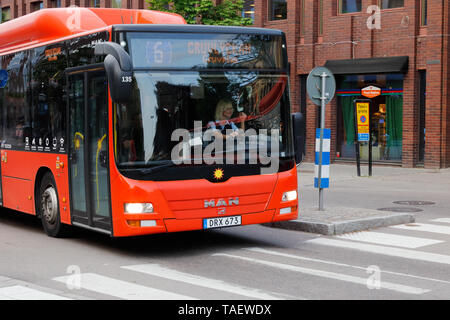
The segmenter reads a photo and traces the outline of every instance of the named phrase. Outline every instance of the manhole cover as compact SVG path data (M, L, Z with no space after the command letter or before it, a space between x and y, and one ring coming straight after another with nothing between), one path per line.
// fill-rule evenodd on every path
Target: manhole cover
M419 201L411 200L408 200L404 201L396 201L392 202L395 204L406 205L433 205L436 203L429 201Z
M424 210L418 208L404 207L391 207L389 208L382 208L376 209L382 211L399 212L407 213L410 212L420 212Z

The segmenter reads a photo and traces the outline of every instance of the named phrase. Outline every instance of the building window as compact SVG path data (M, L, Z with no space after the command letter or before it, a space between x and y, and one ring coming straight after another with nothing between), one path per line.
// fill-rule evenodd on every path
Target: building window
M362 7L362 0L339 0L339 13L347 13L360 12Z
M323 34L323 0L319 0L319 4L318 13L319 17L318 18L318 32L319 36L322 36Z
M1 8L1 23L3 23L9 21L11 18L11 12L9 7L3 7L5 8Z
M62 5L61 0L52 0L48 2L49 8L60 8Z
M99 8L100 6L100 0L90 0L90 7Z
M301 9L300 16L300 35L303 36L304 36L305 32L305 1L307 0L301 0L301 6L300 11Z
M337 77L337 88L336 92L337 100L337 139L336 154L337 158L346 159L350 160L355 159L355 112L353 99L361 98L361 89L367 86L372 85L381 88L381 95L372 99L370 110L370 123L372 139L372 155L374 161L392 162L401 162L402 156L403 112L403 74L367 74L365 75L346 75ZM359 152L362 160L368 160L368 143L361 143Z
M425 154L425 140L426 128L425 124L426 124L425 120L426 110L426 87L427 83L426 82L427 75L426 74L426 70L419 70L419 80L420 78L419 87L420 98L419 101L419 160L420 164L424 162Z
M253 22L254 20L254 13L255 15L254 6L254 0L245 0L243 6L242 17L245 18L250 18Z
M381 9L386 9L395 8L404 7L404 0L382 0L380 1L381 7Z
M33 2L30 4L30 8L31 12L34 12L44 8L43 1L39 1L37 2Z
M111 3L111 7L114 8L122 8L122 0L112 0Z
M300 75L299 81L300 83L300 111L303 115L304 119L304 124L302 132L304 138L305 136L306 138L306 126L307 106L307 78L308 76L308 74ZM304 143L304 147L303 154L306 154L306 143Z
M421 26L427 26L427 0L421 0Z
M269 20L278 20L287 19L287 2L284 0L270 0L269 2L270 4L269 9L270 11L269 16Z

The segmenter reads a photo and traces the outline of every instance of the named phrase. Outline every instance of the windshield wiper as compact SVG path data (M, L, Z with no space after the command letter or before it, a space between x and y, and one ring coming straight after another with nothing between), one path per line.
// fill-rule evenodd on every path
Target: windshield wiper
M168 163L151 167L150 168L140 169L139 172L143 174L150 174L165 170L167 168L175 166L176 164L171 161Z

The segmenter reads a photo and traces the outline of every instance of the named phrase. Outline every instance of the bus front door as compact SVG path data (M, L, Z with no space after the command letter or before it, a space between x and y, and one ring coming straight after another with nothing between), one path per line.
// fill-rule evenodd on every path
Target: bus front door
M76 69L67 69L67 81L69 85L68 104L70 148L70 165L71 215L73 224L86 227L111 234L112 229L110 204L109 179L109 173L107 160L108 148L108 89L105 71L97 65L84 70Z

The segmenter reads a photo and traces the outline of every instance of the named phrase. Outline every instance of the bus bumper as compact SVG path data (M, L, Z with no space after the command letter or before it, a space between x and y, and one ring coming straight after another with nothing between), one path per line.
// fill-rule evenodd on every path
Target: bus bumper
M244 214L240 215L241 217L241 225L248 225L255 224L268 223L277 221L288 220L296 219L298 212L296 206L294 211L288 214L280 214L280 210L268 210L261 212ZM164 222L168 233L169 232L175 232L193 230L199 230L204 229L203 224L204 219L165 219Z
M129 235L132 234L138 235L139 234L148 234L166 232L177 232L199 230L204 229L204 218L197 218L195 219L167 219L156 221L154 226L150 226L146 227L140 226L133 227L129 226ZM280 221L297 219L298 213L298 207L290 207L290 213L285 213L287 209L275 209L254 213L250 213L239 215L241 218L241 225L246 225L268 223Z

